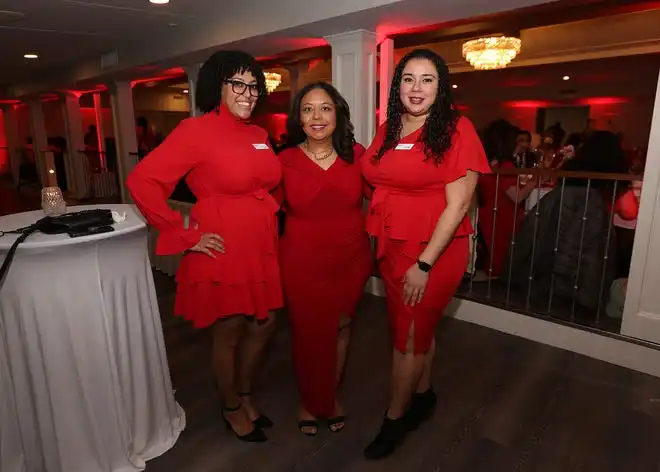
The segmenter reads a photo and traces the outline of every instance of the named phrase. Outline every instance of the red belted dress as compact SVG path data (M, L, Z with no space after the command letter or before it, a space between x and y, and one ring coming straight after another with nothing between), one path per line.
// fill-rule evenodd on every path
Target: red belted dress
M281 165L268 143L267 134L262 128L242 122L221 105L219 111L184 120L165 140L142 161L128 177L127 185L138 208L152 226L160 230L155 253L162 255L178 254L189 249L198 243L203 233L217 233L224 239L225 253L216 253L216 259L199 252L188 252L183 256L176 275L177 289L174 312L192 321L195 327L208 327L221 318L239 314L251 315L259 319L267 319L269 311L280 308L283 304L278 258L276 213L280 207L270 193L281 181ZM187 229L181 214L168 206L167 201L175 186L183 176L198 200L192 209Z
M425 249L447 204L445 192L446 185L466 175L468 170L489 174L490 168L479 138L471 122L462 116L458 122L452 145L438 165L424 154L424 145L420 141L421 129L401 139L395 149L386 152L378 163L373 159L384 140L386 124L381 127L362 161L363 176L375 188L367 218L367 231L377 239L377 257L385 288L389 315L395 349L405 353L409 335L412 330L414 353L424 353L430 348L436 325L455 293L466 271L469 255L469 236L473 231L468 216L462 220L453 238L430 272L428 282L422 302L412 307L404 305L403 282L405 274Z

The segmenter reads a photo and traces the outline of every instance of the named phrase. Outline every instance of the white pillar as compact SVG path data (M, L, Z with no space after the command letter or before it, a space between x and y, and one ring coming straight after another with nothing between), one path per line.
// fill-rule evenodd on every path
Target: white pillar
M632 259L628 283L621 334L660 344L660 272L660 77L657 86L643 185Z
M363 30L348 32L330 36L325 38L332 47L332 83L346 99L350 107L352 121L355 127L355 137L357 141L365 146L369 145L375 133L376 127L375 119L376 85L376 61L377 43L375 33Z
M190 115L194 117L200 114L199 110L196 104L196 87L198 76L199 71L202 65L203 64L195 64L184 67L185 73L187 77L188 83L188 95L190 106Z
M286 68L289 74L290 94L290 105L292 104L295 97L298 92L303 88L305 84L303 82L302 77L308 66L308 63L294 63L296 64L287 65Z
M387 108L389 97L389 93L395 66L394 61L394 40L387 38L379 44L379 108L380 112L378 122L379 125L383 124L387 118Z
M113 83L109 85L114 130L115 135L117 158L118 176L120 187L120 194L123 202L130 202L130 196L125 185L126 178L138 162L137 154L138 148L135 126L135 116L132 89L130 83L122 81Z
M14 184L18 185L19 179L19 171L21 156L19 148L23 147L19 137L19 127L17 109L13 106L8 106L3 109L5 131L10 168Z
M95 124L97 131L97 144L101 158L103 168L107 168L107 161L106 148L104 126L102 100L100 92L93 93L93 99L95 114Z
M71 93L64 93L61 98L62 100L62 109L65 127L67 144L67 151L65 157L65 166L67 174L67 179L68 193L73 197L77 199L83 199L87 194L88 182L83 161L86 157L82 152L84 149L84 140L82 114L80 109L79 96Z
M56 172L54 162L54 155L49 149L45 121L42 104L40 100L38 98L27 101L29 111L30 123L30 129L35 160L38 173L43 186L57 186Z

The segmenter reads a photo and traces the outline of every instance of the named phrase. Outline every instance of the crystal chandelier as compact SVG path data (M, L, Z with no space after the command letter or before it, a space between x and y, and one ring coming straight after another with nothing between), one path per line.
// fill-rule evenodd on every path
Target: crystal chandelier
M271 72L265 72L265 78L266 88L268 93L272 93L281 83L281 75L277 73Z
M463 44L462 49L463 56L476 70L488 70L504 68L520 53L521 47L521 39L514 37L498 36L481 38L468 41Z

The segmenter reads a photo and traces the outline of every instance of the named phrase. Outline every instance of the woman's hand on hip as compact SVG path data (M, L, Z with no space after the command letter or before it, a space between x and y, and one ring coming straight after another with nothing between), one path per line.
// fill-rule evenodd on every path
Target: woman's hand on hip
M213 258L216 258L215 252L225 253L225 251L223 238L216 234L210 233L204 233L199 242L195 246L190 249L190 251L195 252L200 252L205 254Z
M420 270L416 263L409 268L404 277L403 284L404 282L404 304L411 307L421 302L428 282L429 274Z

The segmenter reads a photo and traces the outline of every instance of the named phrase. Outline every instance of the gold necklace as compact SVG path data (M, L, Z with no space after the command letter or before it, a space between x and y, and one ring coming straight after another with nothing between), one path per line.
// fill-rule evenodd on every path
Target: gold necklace
M304 143L304 149L307 153L312 155L313 159L317 161L321 161L327 159L333 155L335 151L332 145L328 150L324 150L319 152L310 151L307 140Z

